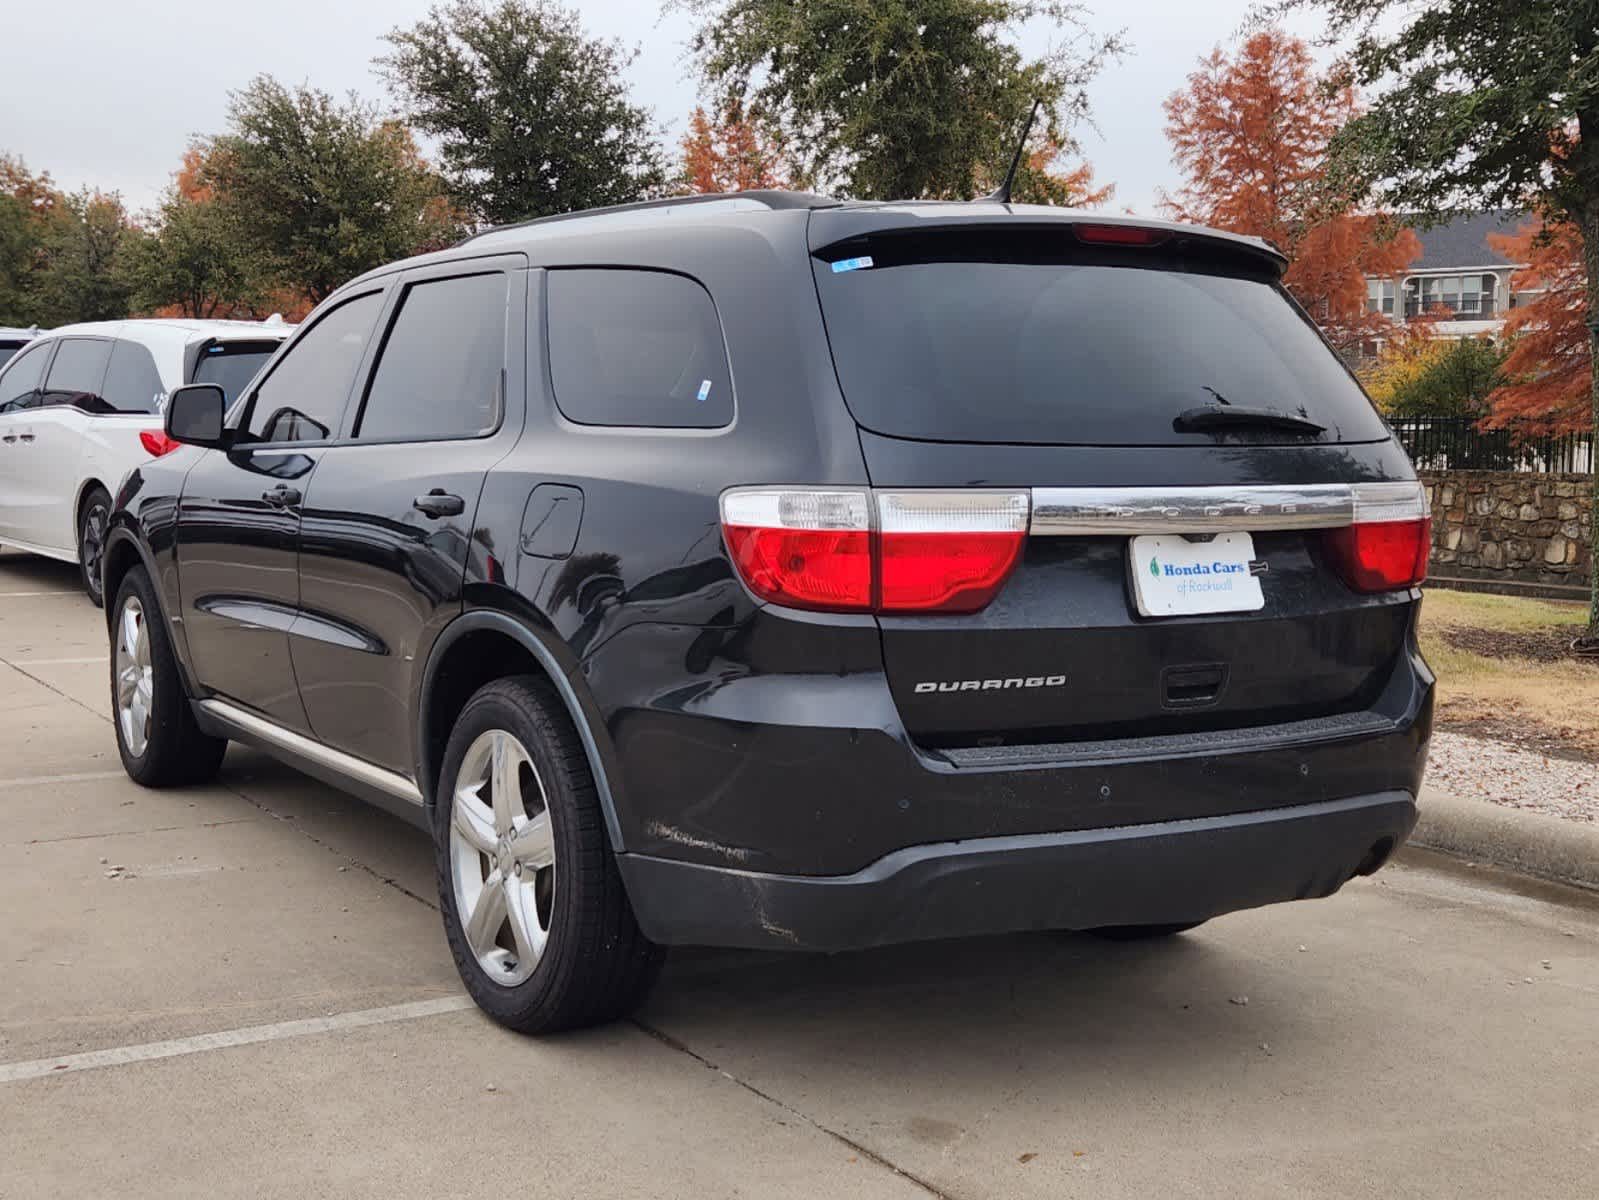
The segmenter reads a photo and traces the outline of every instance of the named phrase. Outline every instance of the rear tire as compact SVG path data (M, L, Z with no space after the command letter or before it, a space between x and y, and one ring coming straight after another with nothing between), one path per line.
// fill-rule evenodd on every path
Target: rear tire
M523 675L486 684L469 700L456 722L444 754L433 810L440 905L448 942L460 976L475 1002L494 1020L521 1033L540 1034L604 1023L626 1015L641 1002L657 976L665 954L639 930L614 860L592 774L574 726L546 680Z
M95 487L84 500L78 516L78 561L83 588L91 601L98 608L104 604L102 571L105 539L111 508L111 498L103 488Z
M206 782L216 777L228 743L199 729L182 684L172 646L151 581L142 566L136 566L126 574L115 597L110 633L112 653L110 675L113 721L121 761L129 777L145 787L160 788Z
M1205 921L1196 922L1104 927L1082 931L1106 940L1125 942L1155 940L1173 937L1203 925Z

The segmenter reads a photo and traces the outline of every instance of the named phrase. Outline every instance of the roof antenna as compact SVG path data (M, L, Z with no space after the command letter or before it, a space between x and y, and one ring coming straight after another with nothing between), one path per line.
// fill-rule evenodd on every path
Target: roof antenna
M1042 102L1041 99L1035 99L1019 140L1008 170L1001 184L983 200L1008 205L1011 201L1011 192L1028 137Z

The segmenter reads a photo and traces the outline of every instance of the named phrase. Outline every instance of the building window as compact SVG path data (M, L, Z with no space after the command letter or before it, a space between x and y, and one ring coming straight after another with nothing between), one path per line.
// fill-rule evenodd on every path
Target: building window
M1390 279L1369 279L1368 284L1368 293L1367 308L1369 313L1380 313L1386 315L1393 315L1395 306L1395 282Z

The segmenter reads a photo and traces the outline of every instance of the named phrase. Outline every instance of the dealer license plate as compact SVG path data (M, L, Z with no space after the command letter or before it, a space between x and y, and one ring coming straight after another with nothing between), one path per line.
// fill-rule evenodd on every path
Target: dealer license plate
M1246 532L1220 533L1208 541L1191 541L1179 535L1148 535L1131 538L1132 571L1137 609L1143 616L1169 616L1259 610L1265 603L1259 578L1251 573L1250 565L1254 558L1252 536Z

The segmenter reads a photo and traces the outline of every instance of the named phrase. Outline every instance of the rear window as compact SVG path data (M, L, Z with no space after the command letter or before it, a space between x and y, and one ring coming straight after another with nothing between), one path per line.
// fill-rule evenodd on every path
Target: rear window
M561 269L548 273L549 368L556 404L567 418L578 423L614 426L714 428L730 424L734 409L731 380L719 319L710 296L700 284L684 276L656 271L624 269Z
M211 383L222 387L228 406L234 401L280 345L278 341L214 343L202 350L193 372L191 383Z
M1056 252L1053 261L1028 261L1015 247L990 242L966 255L955 242L928 254L928 238L903 243L882 236L816 260L815 274L840 386L858 423L883 434L939 441L1104 445L1215 444L1219 434L1173 429L1177 415L1193 408L1239 406L1307 417L1327 430L1314 436L1268 428L1226 433L1227 440L1291 443L1383 440L1387 429L1343 365L1273 282L1191 267L1169 255L1148 250Z

